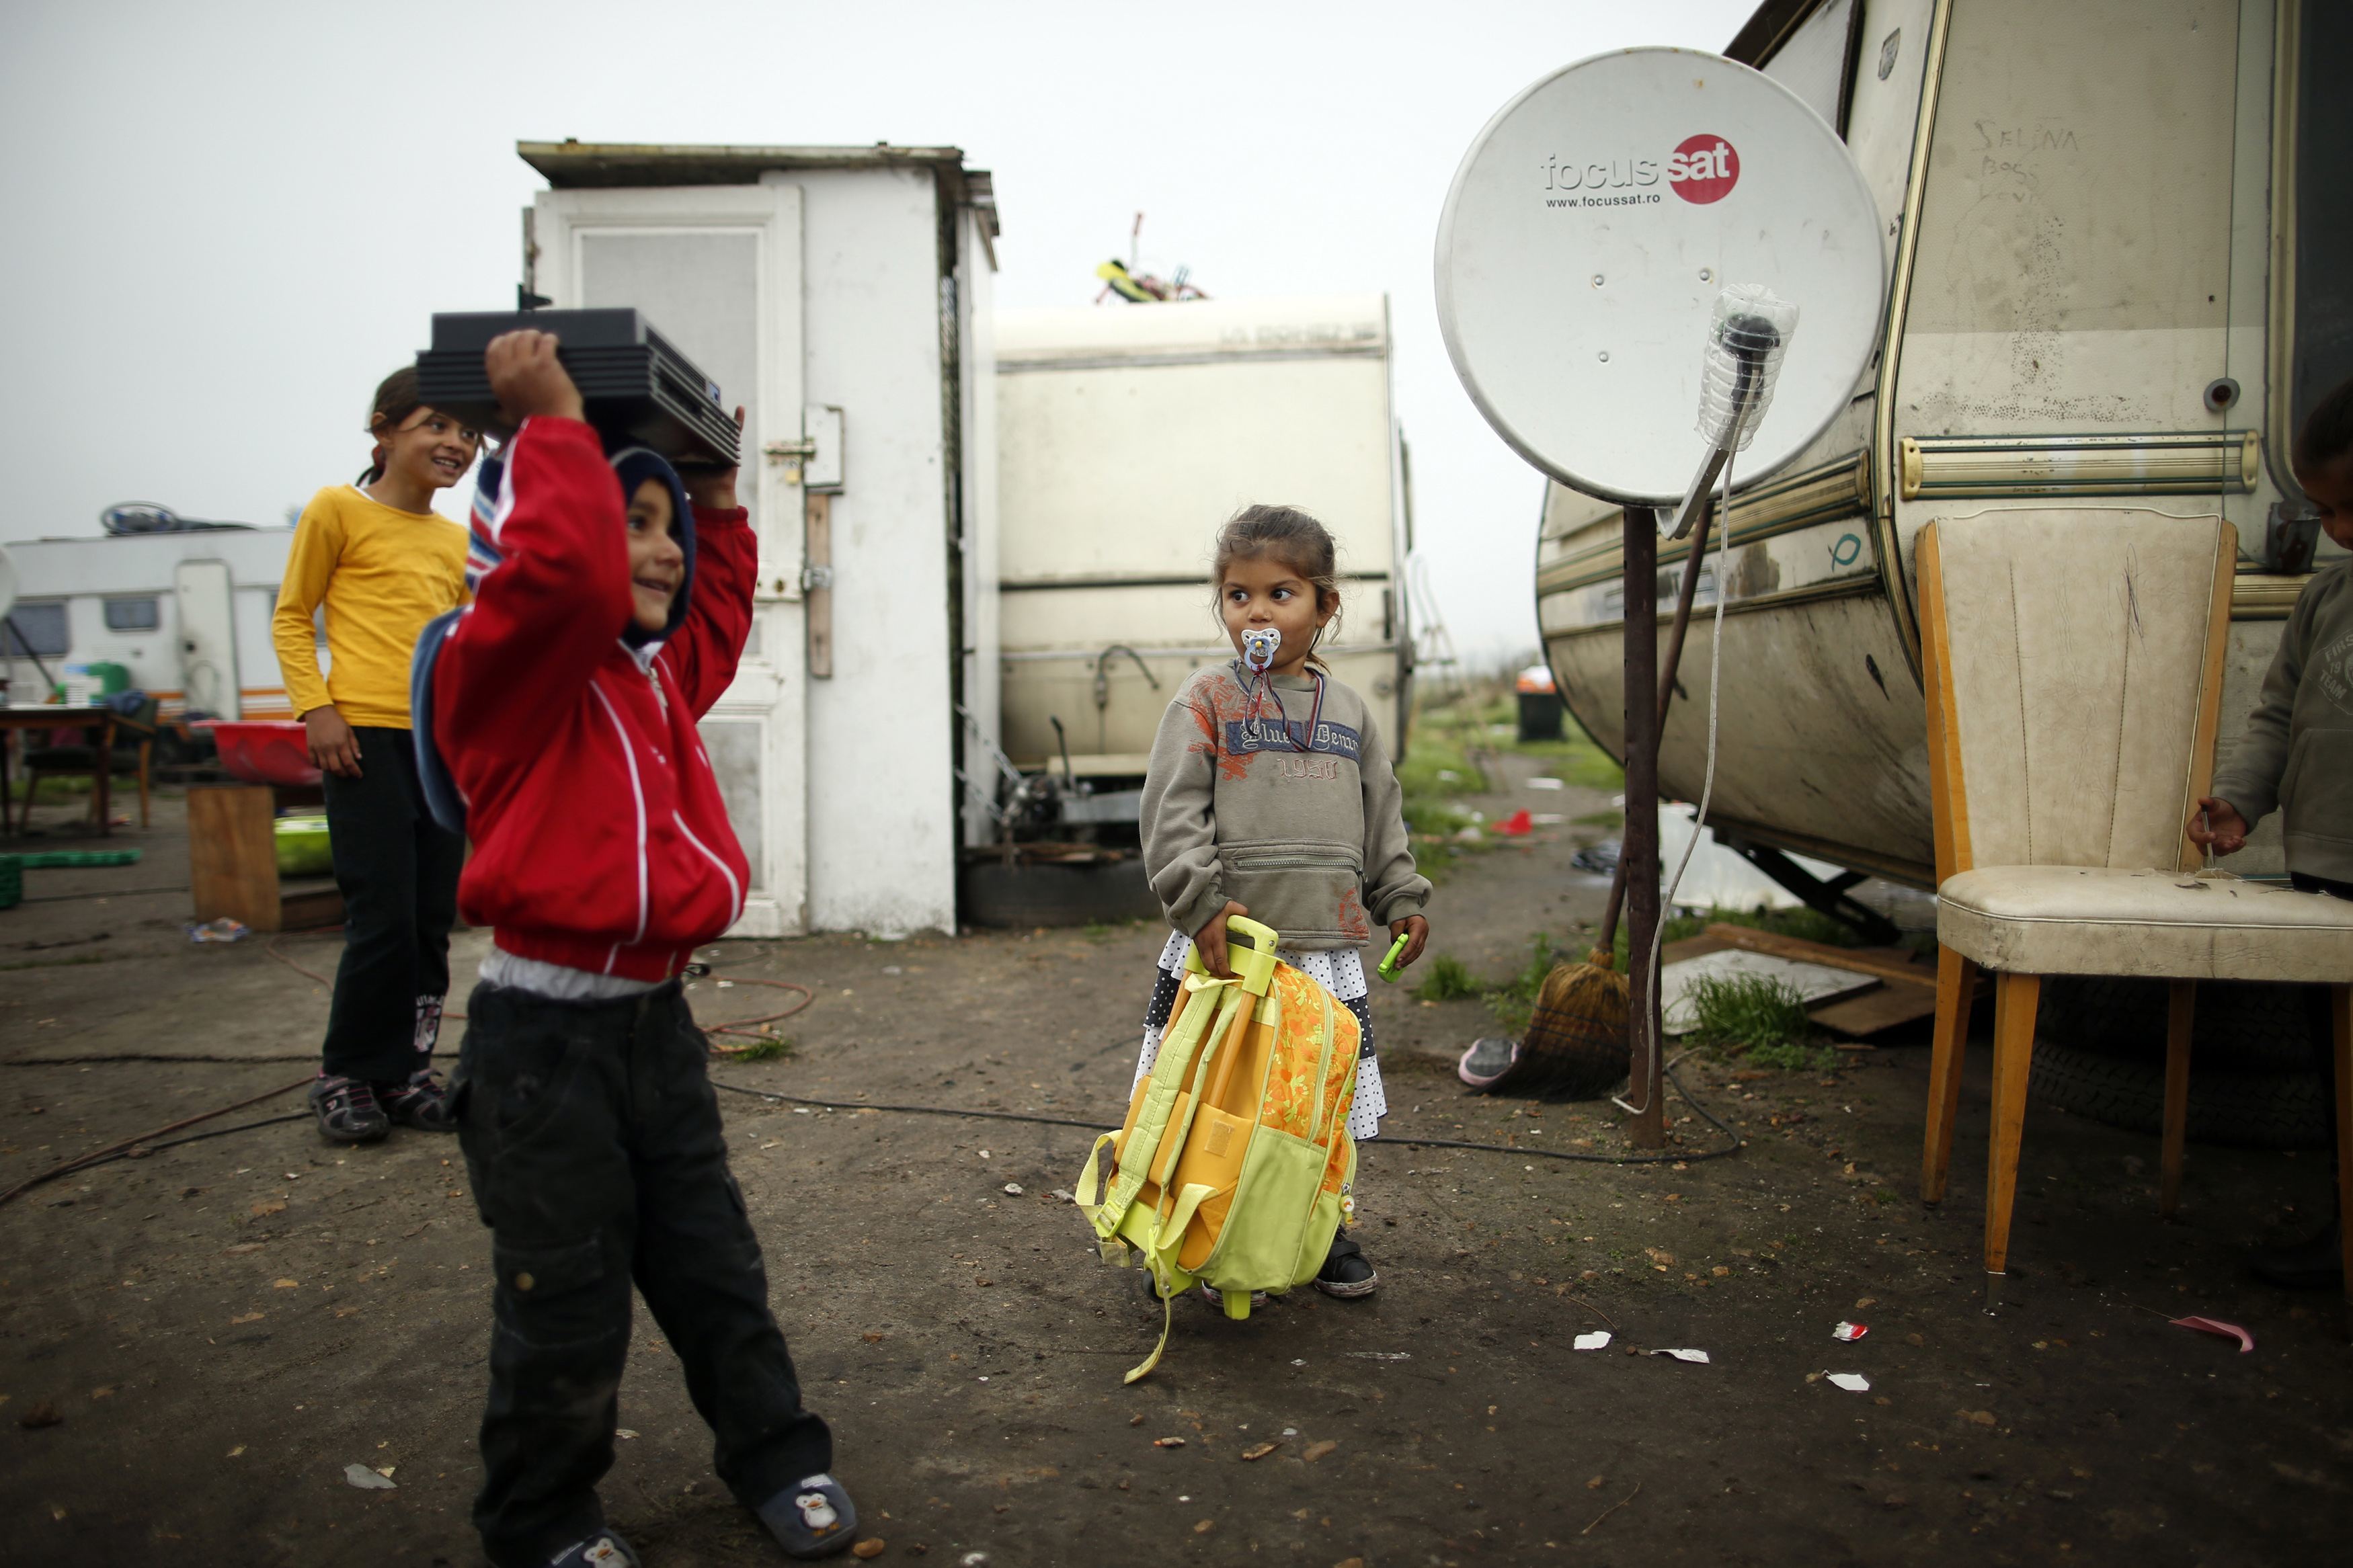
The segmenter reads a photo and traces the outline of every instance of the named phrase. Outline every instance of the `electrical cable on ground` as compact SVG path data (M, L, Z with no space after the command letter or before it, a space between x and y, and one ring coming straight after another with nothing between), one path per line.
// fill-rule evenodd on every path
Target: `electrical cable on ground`
M309 1076L243 1100L226 1105L121 1141L84 1155L61 1162L0 1194L0 1206L31 1188L147 1144L149 1140L308 1086L313 1079Z

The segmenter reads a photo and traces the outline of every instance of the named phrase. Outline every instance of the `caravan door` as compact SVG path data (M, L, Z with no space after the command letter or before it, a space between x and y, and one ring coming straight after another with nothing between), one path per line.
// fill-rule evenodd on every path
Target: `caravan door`
M232 721L242 717L231 574L227 563L216 559L179 562L174 573L174 595L183 700L185 707Z
M726 402L746 409L739 491L760 541L761 576L753 627L736 680L700 727L751 870L753 884L733 936L798 934L807 925L806 647L800 581L804 517L799 465L786 452L764 457L764 448L798 439L803 403L801 192L797 184L754 185L565 190L541 193L532 212L532 287L559 308L636 307L718 384Z

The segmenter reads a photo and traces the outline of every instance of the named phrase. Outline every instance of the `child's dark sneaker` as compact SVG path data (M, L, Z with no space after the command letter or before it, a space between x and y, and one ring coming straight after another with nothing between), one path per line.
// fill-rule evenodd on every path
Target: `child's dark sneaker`
M639 1560L625 1541L610 1531L602 1531L568 1547L550 1560L549 1568L640 1568Z
M391 1121L429 1131L453 1131L457 1129L447 1088L432 1069L421 1069L404 1082L374 1085L375 1098Z
M827 1557L848 1549L855 1539L858 1519L856 1509L840 1485L828 1474L821 1473L808 1477L776 1495L757 1510L760 1517L790 1557L807 1560Z
M1198 1288L1204 1301L1223 1311L1223 1297L1218 1289L1205 1282ZM1261 1290L1252 1290L1250 1297L1250 1307L1254 1311L1265 1306L1269 1299L1268 1292Z
M1336 1237L1324 1264L1314 1282L1315 1289L1335 1298L1352 1299L1368 1296L1377 1289L1378 1275L1354 1239L1343 1234Z
M351 1144L373 1142L385 1137L391 1122L377 1100L374 1088L365 1080L321 1073L308 1093L321 1133L331 1142Z

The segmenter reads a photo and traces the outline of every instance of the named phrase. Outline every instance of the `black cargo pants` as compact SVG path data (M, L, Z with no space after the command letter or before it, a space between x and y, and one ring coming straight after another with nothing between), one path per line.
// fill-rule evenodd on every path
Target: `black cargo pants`
M769 1310L763 1257L726 1160L721 1118L705 1069L707 1047L675 982L641 996L609 1002L564 1003L484 984L473 991L455 1080L460 1136L477 1205L493 1233L494 1283L490 1395L480 1436L486 1476L473 1514L491 1559L502 1566L541 1563L604 1524L595 1487L612 1461L618 1385L631 1330L633 1279L684 1370L692 1403L714 1432L716 1473L748 1507L831 1465L831 1436L823 1420L805 1410L785 1341Z

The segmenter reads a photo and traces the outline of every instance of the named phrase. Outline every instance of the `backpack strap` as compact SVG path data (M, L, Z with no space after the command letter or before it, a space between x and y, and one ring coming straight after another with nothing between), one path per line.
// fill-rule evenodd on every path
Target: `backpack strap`
M1234 981L1196 973L1187 975L1183 984L1191 992L1222 991L1215 1007L1198 995L1189 999L1176 1030L1164 1041L1149 1078L1145 1096L1124 1147L1118 1150L1116 1171L1108 1183L1108 1193L1097 1203L1103 1152L1118 1136L1106 1133L1091 1152L1075 1197L1101 1237L1108 1242L1134 1202L1170 1130L1168 1123L1178 1094L1189 1077L1198 1106L1200 1077L1226 1032L1222 1027L1240 1000ZM1187 1129L1177 1128L1175 1132L1180 1142Z
M1132 1384L1150 1373L1163 1355L1173 1322L1173 1299L1189 1288L1195 1279L1176 1262L1186 1231L1202 1203L1215 1194L1215 1189L1205 1184L1189 1184L1181 1190L1169 1212L1155 1222L1145 1251L1145 1258L1164 1306L1164 1327L1151 1355L1124 1376L1124 1384Z

